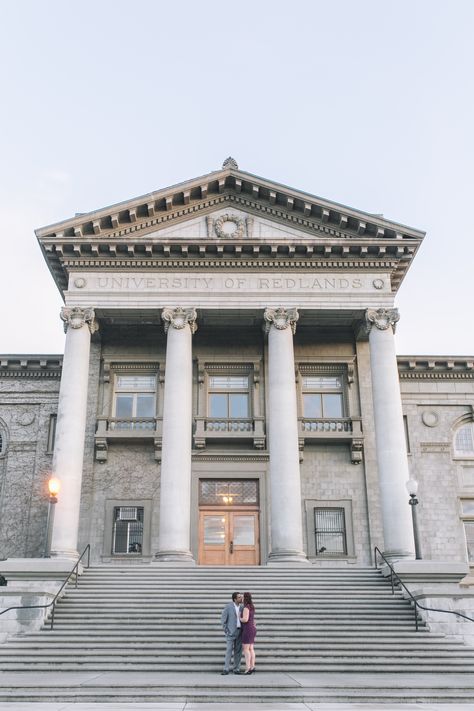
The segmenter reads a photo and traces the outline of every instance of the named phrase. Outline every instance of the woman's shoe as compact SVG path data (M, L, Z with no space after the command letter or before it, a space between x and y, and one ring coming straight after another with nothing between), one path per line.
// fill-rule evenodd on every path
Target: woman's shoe
M253 670L251 669L248 670L243 673L247 675L248 675L252 674Z

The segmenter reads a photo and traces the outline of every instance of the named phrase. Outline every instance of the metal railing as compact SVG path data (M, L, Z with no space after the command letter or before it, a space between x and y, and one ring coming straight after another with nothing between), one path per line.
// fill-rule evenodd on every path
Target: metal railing
M390 577L392 592L394 595L395 588L395 584L399 584L407 593L414 605L415 626L417 632L419 629L418 609L424 610L430 612L436 612L456 615L474 623L474 619L454 610L447 610L430 607L427 607L419 603L408 588L403 582L390 563L377 546L374 549L375 570L378 570L377 555L381 557L389 568L391 572Z
M60 588L51 602L40 605L25 605L13 606L0 611L0 616L11 610L18 609L33 609L42 608L46 610L47 608L52 607L50 629L52 630L54 626L54 620L56 604L61 593L68 583L71 577L75 574L75 588L77 588L78 582L78 576L79 566L83 557L84 557L87 552L87 561L86 568L90 568L90 544L87 545L77 561L73 568L67 576Z

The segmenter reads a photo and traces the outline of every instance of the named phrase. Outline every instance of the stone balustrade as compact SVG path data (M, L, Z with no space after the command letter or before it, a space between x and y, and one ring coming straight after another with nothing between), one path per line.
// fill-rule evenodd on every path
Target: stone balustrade
M253 446L258 449L263 449L265 446L265 422L263 417L245 418L226 418L196 417L195 421L194 444L196 448L201 449L206 448L206 441L253 441Z

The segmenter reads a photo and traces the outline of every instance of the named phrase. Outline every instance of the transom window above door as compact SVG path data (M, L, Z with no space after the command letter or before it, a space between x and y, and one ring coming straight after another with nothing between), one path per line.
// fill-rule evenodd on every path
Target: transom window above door
M156 415L156 375L115 375L114 408L115 429L134 429L139 423L135 420L139 420L142 428L154 429L154 419Z
M305 418L320 419L343 418L344 414L343 401L343 380L342 376L333 376L311 375L302 377L302 383L303 415Z
M250 418L249 395L249 379L248 375L240 375L236 376L224 375L209 376L208 387L208 416L214 418Z
M205 479L199 481L199 504L202 506L235 506L250 505L254 506L258 504L258 480L229 480Z

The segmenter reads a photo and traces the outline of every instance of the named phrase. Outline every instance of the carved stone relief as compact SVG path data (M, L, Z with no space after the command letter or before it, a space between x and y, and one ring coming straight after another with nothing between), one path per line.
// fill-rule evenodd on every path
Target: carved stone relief
M398 309L394 308L392 309L381 308L377 309L368 309L366 313L367 330L370 332L371 328L375 325L376 328L380 330L386 330L392 327L394 334L395 332L396 324L400 318Z
M192 308L184 309L180 307L176 308L165 308L162 313L162 317L164 324L165 333L167 333L170 326L178 330L183 329L188 323L193 334L197 331L197 322L196 324L197 314L196 309Z
M63 307L60 313L60 317L64 324L64 332L67 333L68 328L77 329L81 329L86 323L92 335L94 333L98 330L98 324L95 318L95 313L93 308L67 307Z
M297 308L285 309L281 307L276 309L269 308L265 310L264 314L265 324L265 332L268 333L272 325L279 330L284 330L289 327L291 328L293 335L296 330L296 324L299 318Z

